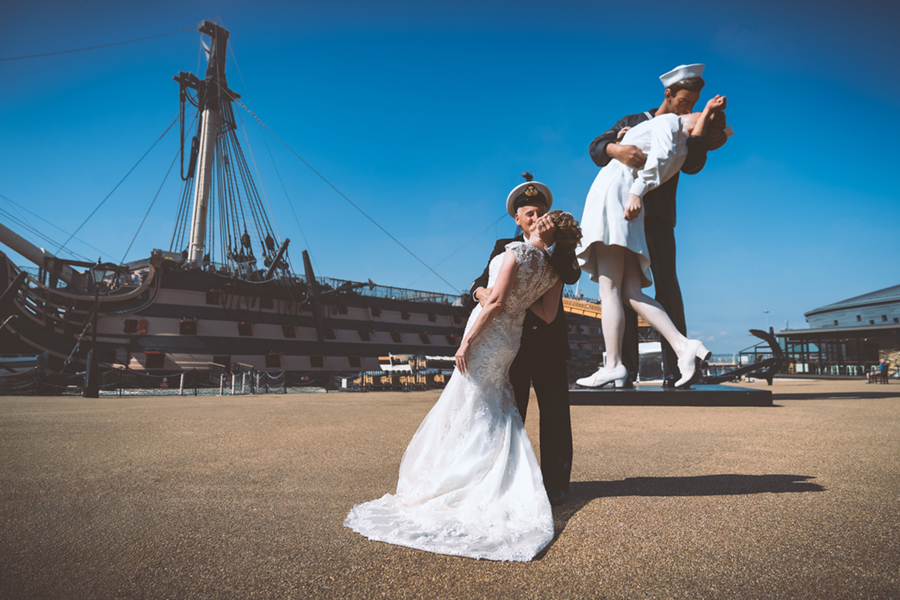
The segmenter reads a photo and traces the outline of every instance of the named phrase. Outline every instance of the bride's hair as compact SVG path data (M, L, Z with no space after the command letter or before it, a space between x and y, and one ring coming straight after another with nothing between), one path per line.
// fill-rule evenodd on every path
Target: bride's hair
M711 121L706 125L707 150L712 151L718 149L726 143L728 137L725 132L726 124L726 118L724 110L714 114ZM689 136L699 120L700 112L696 112L681 116L684 133Z
M718 149L726 143L728 137L725 131L727 125L725 112L724 110L715 114L707 127L707 149L710 151Z
M559 248L567 250L574 250L582 236L578 221L574 218L572 214L559 210L553 210L548 213L550 218L556 226L555 235L555 242Z

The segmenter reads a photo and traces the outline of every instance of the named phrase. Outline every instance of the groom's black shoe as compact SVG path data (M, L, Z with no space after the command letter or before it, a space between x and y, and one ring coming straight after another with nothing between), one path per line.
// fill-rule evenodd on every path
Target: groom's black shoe
M558 506L564 503L566 499L566 493L561 490L552 493L548 495L549 501L552 506Z
M675 387L675 383L677 382L679 378L677 377L666 377L663 382L662 387L665 388L673 388Z
M688 382L677 389L682 389L682 390L691 388L692 385L697 384L701 377L701 373L699 369L697 369L694 375ZM679 379L678 377L666 377L663 382L663 388L676 389L675 385Z

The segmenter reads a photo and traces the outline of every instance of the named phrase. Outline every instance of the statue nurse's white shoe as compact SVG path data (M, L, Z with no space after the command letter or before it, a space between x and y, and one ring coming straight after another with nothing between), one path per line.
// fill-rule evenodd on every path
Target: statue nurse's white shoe
M696 369L696 358L701 361L708 360L712 353L698 340L689 340L682 355L678 359L678 367L682 377L675 383L675 387L681 387L688 383L693 377Z
M594 388L598 388L613 382L616 388L623 388L627 375L627 369L622 364L612 369L600 369L590 376L576 380L576 384L583 387Z

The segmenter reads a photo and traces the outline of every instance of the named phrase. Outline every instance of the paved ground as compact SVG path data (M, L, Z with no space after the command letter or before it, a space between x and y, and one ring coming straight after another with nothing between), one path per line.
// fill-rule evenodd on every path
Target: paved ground
M555 511L557 539L536 561L523 564L496 563L435 555L371 542L341 526L349 507L393 490L402 451L438 393L322 394L253 397L115 398L0 398L0 598L900 598L900 385L792 381L775 383L775 408L572 407L576 458L570 502ZM537 419L527 425L532 439L537 440Z

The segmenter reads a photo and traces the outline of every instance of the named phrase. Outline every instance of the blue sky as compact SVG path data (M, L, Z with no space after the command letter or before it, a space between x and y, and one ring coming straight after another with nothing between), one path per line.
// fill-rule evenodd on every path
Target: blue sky
M37 0L0 6L0 59L117 42L174 31L217 16L230 32L229 84L273 131L325 177L459 290L481 272L496 238L511 235L514 226L503 210L506 196L524 170L532 171L555 192L555 206L581 215L584 199L597 170L586 153L589 142L624 115L659 106L663 90L657 76L681 63L706 63L705 99L718 92L729 97L728 120L737 133L697 176L681 178L678 207L678 263L690 331L720 354L750 346L749 327L806 327L803 313L819 306L900 283L896 138L900 138L900 10L880 2L640 3L574 2L141 2ZM0 193L69 232L83 222L178 114L177 71L197 72L201 38L192 31L104 49L0 63ZM240 111L280 235L290 238L294 266L308 247L320 275L437 291L453 291L368 221L271 136ZM101 249L105 260L120 261L176 153L177 127L164 138L79 233L70 248L93 260ZM169 178L126 260L169 246L180 190L176 177ZM68 237L25 212L24 219L62 241ZM595 286L584 276L579 291L596 298ZM17 210L0 196L0 210Z

